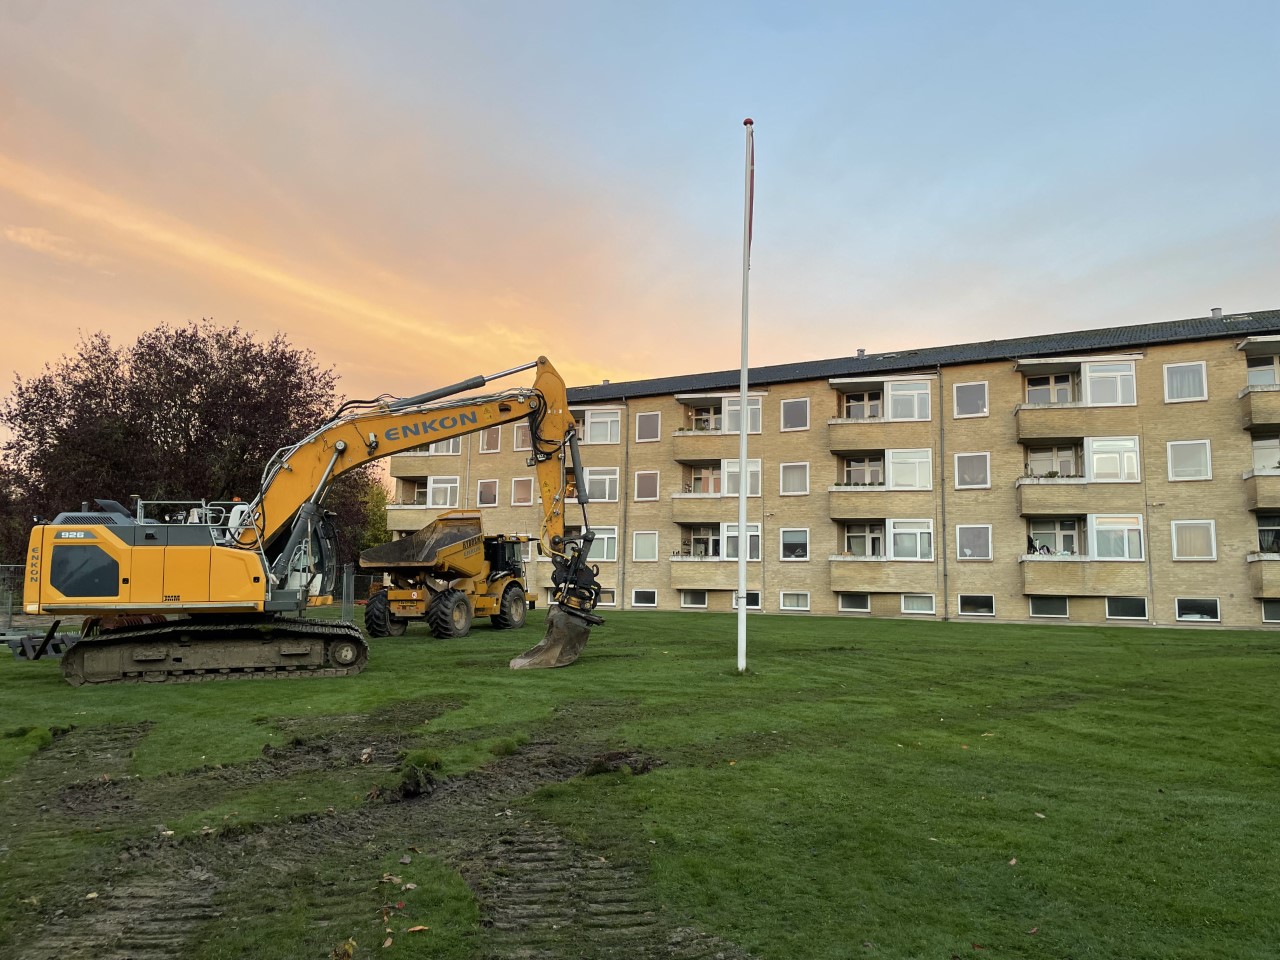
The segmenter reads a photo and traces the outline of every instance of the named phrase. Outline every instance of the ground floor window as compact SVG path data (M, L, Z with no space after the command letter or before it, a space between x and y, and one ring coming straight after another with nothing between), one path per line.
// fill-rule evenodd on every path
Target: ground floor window
M1047 596L1031 596L1030 601L1030 616L1035 617L1052 617L1065 618L1069 617L1068 608L1068 601L1067 597Z
M995 616L995 610L994 595L968 595L960 594L958 611L961 615L982 616Z
M1180 621L1220 621L1219 601L1215 598L1176 598L1176 619Z
M1263 622L1280 622L1280 599L1262 599Z
M919 594L903 594L901 600L901 612L933 615L935 611L935 603L933 595Z
M657 607L657 599L656 590L648 589L635 589L632 595L632 607Z
M748 591L746 595L746 610L761 610L760 595L758 591ZM732 595L732 606L735 611L738 607L738 597L736 591Z
M1129 619L1144 620L1148 619L1147 608L1147 600L1143 597L1106 597L1106 618L1111 619Z
M616 606L616 594L614 589L601 589L599 596L598 605L601 606L611 607Z
M707 608L707 590L681 590L681 607L686 608Z
M870 593L838 593L838 609L842 612L870 612Z
M783 610L806 611L810 609L809 592L782 592L780 595L780 601L779 608Z

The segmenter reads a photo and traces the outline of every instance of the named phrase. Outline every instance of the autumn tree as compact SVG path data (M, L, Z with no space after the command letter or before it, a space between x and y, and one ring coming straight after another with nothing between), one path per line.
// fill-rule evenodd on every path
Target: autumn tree
M0 447L4 455L0 484L0 560L20 563L32 515L50 516L98 497L128 503L132 495L147 500L251 499L260 487L263 468L275 451L306 436L338 406L335 372L320 367L311 351L294 347L279 333L265 342L236 326L222 327L206 321L175 327L164 325L145 332L130 346L116 346L105 332L83 335L74 352L46 365L42 373L28 380L15 378L13 390L0 404L0 422L11 434ZM351 560L365 537L369 498L380 485L369 471L353 471L337 483L325 506L339 515L340 560Z

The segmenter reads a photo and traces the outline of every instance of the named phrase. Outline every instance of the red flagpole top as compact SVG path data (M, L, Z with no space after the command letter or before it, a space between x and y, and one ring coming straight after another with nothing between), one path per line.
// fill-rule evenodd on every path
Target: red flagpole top
M752 126L754 121L750 118L748 118L743 121L744 126Z

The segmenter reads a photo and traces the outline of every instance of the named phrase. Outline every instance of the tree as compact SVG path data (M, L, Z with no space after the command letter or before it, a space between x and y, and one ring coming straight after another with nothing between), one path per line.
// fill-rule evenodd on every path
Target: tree
M0 475L0 561L21 563L32 515L48 517L98 497L127 503L132 495L148 500L251 499L260 487L263 469L273 452L304 437L337 407L336 373L319 367L312 351L294 347L279 333L264 343L237 326L222 327L203 321L176 328L163 325L142 334L132 346L117 347L106 333L83 334L75 352L50 364L28 381L16 377L12 393L0 403L0 421L12 434L3 444L4 470ZM339 527L355 523L358 529L344 533L340 559L348 561L363 536L368 492L376 483L367 470L354 471L337 482L325 506L339 514Z

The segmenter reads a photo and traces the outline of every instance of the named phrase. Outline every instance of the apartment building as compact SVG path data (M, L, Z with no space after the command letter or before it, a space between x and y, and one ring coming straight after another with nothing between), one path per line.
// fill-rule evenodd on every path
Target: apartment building
M733 610L739 550L748 551L748 608L777 613L1065 623L1172 624L1253 628L1280 622L1280 310L1222 316L1204 318L752 368L745 416L735 370L577 388L569 393L579 424L603 609ZM417 530L446 508L481 508L488 529L537 535L541 517L529 456L528 427L505 425L391 459L395 495L387 519L396 536ZM530 581L546 601L551 564L533 559ZM749 445L746 470L739 463L739 434L745 422ZM738 531L738 497L748 496L747 530Z

